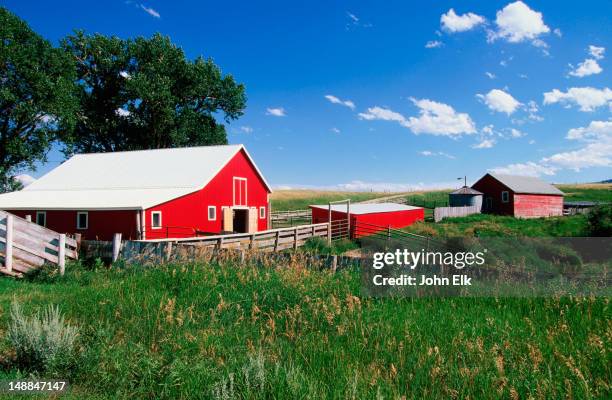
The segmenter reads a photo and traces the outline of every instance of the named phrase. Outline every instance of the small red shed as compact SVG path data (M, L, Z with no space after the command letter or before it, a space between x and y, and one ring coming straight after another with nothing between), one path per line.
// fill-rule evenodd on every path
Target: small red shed
M508 175L488 173L471 186L472 188L483 193L483 212L486 212L523 218L531 218L557 216L563 216L563 192L554 186L535 177Z
M149 239L189 237L224 232L254 232L268 229L270 187L243 145L223 145L183 148L88 154L76 155L20 191L0 195L0 208L22 217L30 216L33 221L61 233L80 233L84 239L110 240L114 233L121 233L124 239Z
M371 234L376 231L391 228L397 229L412 225L415 222L424 220L424 208L392 203L376 203L374 204L351 204L349 209L350 217L351 234L352 238L357 238ZM329 205L311 205L312 215L312 223L322 223L329 221ZM332 216L332 221L347 221L347 206L343 204L335 204L331 206Z

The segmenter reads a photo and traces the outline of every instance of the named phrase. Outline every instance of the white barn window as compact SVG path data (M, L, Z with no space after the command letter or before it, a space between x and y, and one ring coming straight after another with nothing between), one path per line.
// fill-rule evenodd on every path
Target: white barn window
M88 212L77 212L77 229L83 230L88 229Z
M265 219L266 217L266 208L265 206L261 206L259 209L260 219Z
M36 223L41 226L46 227L46 212L44 211L37 211L36 214Z
M160 211L153 211L151 215L152 219L151 224L152 229L161 229L162 227L162 212Z
M504 203L508 203L509 201L509 192L507 191L502 191L501 195L503 204Z
M215 221L216 219L216 206L208 206L208 220L211 221Z

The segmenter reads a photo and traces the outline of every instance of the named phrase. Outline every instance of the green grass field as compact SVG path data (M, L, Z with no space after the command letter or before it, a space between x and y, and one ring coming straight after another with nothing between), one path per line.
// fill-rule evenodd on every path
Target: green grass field
M559 189L563 191L565 195L565 200L570 201L579 201L612 202L612 184L585 184L581 185L558 185Z
M527 219L519 219L508 216L501 216L486 214L479 214L465 217L447 218L438 223L428 222L420 222L404 229L409 232L430 236L529 236L533 237L544 236L565 237L588 236L587 225L587 219L585 215L579 215L562 217Z
M272 211L302 210L307 209L309 205L318 204L326 204L330 201L336 201L348 199L354 202L362 201L394 195L391 193L365 192L322 191L308 190L280 190L272 193L271 198Z
M333 273L303 269L299 264L257 268L251 266L237 267L230 264L208 264L165 265L153 268L117 268L88 271L72 266L65 277L34 281L0 279L0 380L25 376L11 366L12 351L6 338L10 302L18 300L30 314L48 304L58 304L71 325L78 326L80 355L74 369L56 373L72 382L71 399L162 398L276 399L451 398L610 398L610 318L609 299L593 298L506 299L494 298L381 299L359 298L359 275L353 271Z

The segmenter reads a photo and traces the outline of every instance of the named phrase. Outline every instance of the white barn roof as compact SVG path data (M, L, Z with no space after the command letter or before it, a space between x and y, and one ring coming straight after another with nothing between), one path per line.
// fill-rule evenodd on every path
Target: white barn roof
M357 204L351 204L349 210L351 215L356 215L376 213L393 212L421 209L421 207L412 206L393 203L375 203L367 204L359 203ZM347 208L346 204L335 204L331 206L332 211L346 213ZM330 205L312 205L309 207L328 210Z
M267 188L271 191L270 187L243 145L223 145L182 148L86 154L76 155L20 191L0 195L0 209L82 209L86 210L101 209L144 209L202 189L209 183L240 150L244 150Z

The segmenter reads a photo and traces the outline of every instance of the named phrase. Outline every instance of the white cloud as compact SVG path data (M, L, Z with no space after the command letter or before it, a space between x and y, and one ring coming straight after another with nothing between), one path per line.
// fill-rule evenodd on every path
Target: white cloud
M586 143L586 147L571 151L558 153L543 159L546 162L562 167L578 171L583 168L594 167L612 167L612 121L593 121L586 127L575 128L569 130L566 139Z
M335 127L331 128L330 130L335 133L339 133L341 132L340 129L339 129Z
M131 115L130 111L126 110L122 108L118 108L115 110L115 114L118 116L123 117L127 117Z
M574 104L578 105L581 111L588 112L593 111L598 108L604 106L612 107L612 92L609 88L599 89L591 87L573 87L566 92L562 92L557 89L544 93L544 103L545 105L557 103Z
M14 179L21 183L24 187L25 187L37 180L36 179L30 175L26 174L19 174L14 177Z
M556 27L553 31L554 34L559 37L562 37L562 33L561 29L557 28Z
M454 136L458 136L462 134L471 134L476 132L475 124L467 113L458 113L450 106L446 104L437 102L427 99L411 99L416 106L420 109L420 115L417 117L411 117L406 121L406 125L414 134L424 133L436 135Z
M477 97L481 99L491 110L499 112L503 112L509 115L515 112L517 108L522 104L515 99L515 98L508 93L502 90L498 89L493 89L485 95L477 94Z
M525 163L519 163L511 164L507 166L503 167L498 167L490 169L491 172L501 174L517 175L528 176L536 177L544 175L554 175L558 169L548 166L533 162L527 162Z
M407 122L404 116L387 108L375 106L367 109L367 112L358 114L360 119L369 120L376 120L393 121L398 122L403 125Z
M567 139L574 140L599 140L612 141L612 121L593 121L586 127L575 128L569 130L567 135Z
M276 108L267 108L266 112L266 116L267 115L278 117L282 117L286 116L286 113L284 108L280 107Z
M141 9L145 11L148 14L156 18L160 18L161 17L159 13L154 9L146 6L142 4L140 4Z
M520 138L526 136L527 134L517 129L513 128L511 128L510 131L510 136L513 138Z
M457 15L452 7L446 14L442 14L440 21L442 29L446 31L451 33L468 31L480 25L485 23L486 19L483 17L476 14L470 12L462 15Z
M584 168L595 167L612 167L612 121L593 121L587 126L568 130L566 138L569 140L583 143L583 147L573 150L557 153L547 157L542 158L539 162L532 162L513 164L506 167L492 169L499 173L511 173L534 176L547 175L553 175L558 171L562 169L570 169L575 171L579 171Z
M434 41L429 41L425 44L425 48L438 48L442 46L443 46L443 44L442 42L437 40L432 40Z
M346 14L349 20L349 21L346 26L347 30L351 29L351 27L358 27L369 28L373 26L371 23L363 23L359 17L353 13L347 11Z
M612 167L612 143L589 143L586 147L573 151L558 153L550 157L542 159L543 161L554 164L558 166L578 171L583 168L594 167Z
M342 100L339 98L333 95L325 95L324 97L329 101L334 104L339 104L348 107L353 110L355 109L355 105L353 101L349 100Z
M492 41L499 38L504 39L511 43L515 43L537 39L539 35L550 32L550 28L543 22L542 13L533 10L522 1L517 1L507 5L496 13L496 19L497 31L493 32L489 32L489 40ZM540 45L540 42L535 42L534 45Z
M242 126L238 129L244 133L251 133L253 132L253 128L249 126Z
M487 71L486 73L485 71L485 74L488 78L493 79L497 78L496 77L496 75L492 73Z
M532 100L530 100L527 104L526 109L528 113L528 118L533 121L539 121L537 122L543 121L544 118L539 115L539 108L536 102Z
M603 70L595 59L586 59L585 61L579 64L576 68L569 72L569 75L577 77L582 77L601 73ZM570 63L570 67L572 67Z
M426 99L410 99L420 110L419 116L406 118L401 114L387 108L377 107L379 106L368 108L366 113L359 113L359 118L366 120L381 120L398 122L402 126L409 129L416 134L421 133L444 136L459 136L463 134L471 134L476 132L475 124L467 113L458 113L449 105Z
M483 140L477 144L473 145L472 148L477 149L482 149L491 148L495 145L495 141L491 139L485 139Z
M604 58L605 48L592 45L590 45L589 48L589 54L596 59L600 60Z
M417 153L419 154L426 157L433 157L440 156L445 157L451 159L455 159L456 157L450 154L440 151L437 152L435 151L424 150Z

